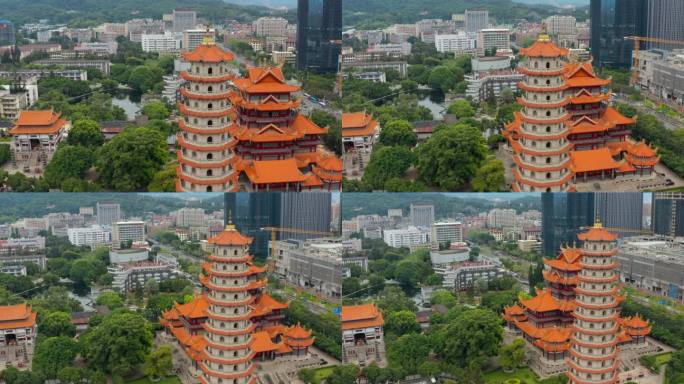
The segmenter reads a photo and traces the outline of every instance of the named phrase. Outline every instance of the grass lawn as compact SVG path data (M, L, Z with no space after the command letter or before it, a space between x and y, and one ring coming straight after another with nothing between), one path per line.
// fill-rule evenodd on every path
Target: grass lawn
M157 382L153 382L148 379L147 377L127 382L127 384L181 384L181 382L177 377L173 376L174 377L168 377L164 379Z
M527 368L519 369L511 373L507 373L500 369L486 373L485 372L484 378L486 384L503 384L506 380L511 379L519 379L521 383L530 384L538 384L539 381L536 375L531 369Z
M668 363L672 358L672 352L666 352L655 356L656 360L656 365L658 368L664 364Z
M318 384L319 383L324 379L325 379L331 375L333 371L334 367L331 366L329 367L320 368L314 371L314 382Z

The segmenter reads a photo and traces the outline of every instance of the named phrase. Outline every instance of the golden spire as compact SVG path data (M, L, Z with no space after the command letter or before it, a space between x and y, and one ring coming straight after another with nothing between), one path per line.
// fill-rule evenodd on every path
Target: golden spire
M542 29L538 37L537 41L542 42L548 42L551 40L549 35L547 32L546 24L544 23L542 23Z
M207 26L205 35L204 35L202 44L205 45L215 45L215 39L214 35L211 31L210 27L208 26Z
M229 210L228 215L228 222L225 228L225 230L234 231L236 230L236 226L233 224L232 219L232 212L233 211Z
M603 228L602 222L601 221L599 213L598 215L597 213L594 225L594 228Z

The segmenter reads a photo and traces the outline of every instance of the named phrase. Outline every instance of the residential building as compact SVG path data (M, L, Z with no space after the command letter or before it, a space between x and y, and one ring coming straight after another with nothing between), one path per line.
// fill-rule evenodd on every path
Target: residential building
M669 193L663 192L653 194L652 201L651 228L654 234L673 237L680 237L684 236L684 193L678 192L673 192Z
M112 242L114 246L118 246L122 243L131 242L145 242L145 222L141 221L120 221L112 224Z
M477 50L479 55L484 56L487 52L494 53L501 51L508 51L511 49L510 38L511 30L504 28L499 28L489 29L489 28L478 31L477 36Z
M476 48L476 40L472 35L461 32L457 34L450 34L434 35L434 43L438 52L445 53L454 53L457 55L474 53Z
M466 86L466 96L470 96L474 100L483 101L491 99L493 97L498 99L502 96L504 89L508 89L512 92L517 92L519 83L525 79L525 75L519 73L513 70L496 70L490 71L474 72L465 76Z
M261 17L253 22L253 26L256 36L261 37L282 37L286 36L287 29L288 23L287 19L280 17Z
M453 221L444 221L442 222L436 222L432 224L431 240L433 244L441 245L446 244L450 244L456 242L463 242L463 226L461 222Z
M0 77L5 78L14 78L18 77L25 80L26 82L30 82L29 79L33 78L40 79L44 77L63 77L71 80L80 81L88 81L87 71L83 70L66 70L44 69L21 69L14 71L0 71ZM31 95L31 100L35 101L38 97L37 92L37 85L36 87L35 95Z
M192 30L196 28L197 22L197 18L196 13L194 10L179 8L173 10L172 17L172 28L174 33L182 33L188 30Z
M111 249L109 252L109 259L111 264L127 264L140 262L147 261L149 257L149 251L145 248L132 248L130 249Z
M488 220L487 224L489 228L512 228L516 226L516 218L517 214L514 209L501 209L497 208L489 211L488 216Z
M14 84L10 85L0 85L0 118L13 121L17 119L21 111L28 109L31 105L29 98L29 93L26 87L21 84Z
M95 225L85 228L68 228L67 231L68 238L70 243L77 246L89 246L93 249L99 246L108 246L112 241L112 236L111 231L103 228L99 225Z
M78 43L74 48L75 53L76 51L77 56L84 55L91 55L101 57L105 57L116 54L118 49L118 43L115 41L111 41L109 42L86 42Z
M342 139L343 147L345 152L353 152L370 153L379 135L380 127L378 122L370 115L364 112L358 112L354 113L342 113Z
M13 23L5 19L0 19L0 46L10 45L11 46L16 44L16 35Z
M572 16L557 15L553 15L545 19L544 23L546 27L547 33L553 36L564 35L569 35L576 34L577 32L576 18Z
M31 63L40 66L58 66L66 68L95 68L100 70L105 76L109 76L111 69L111 62L107 60L72 59L46 59L44 60L40 60L34 61Z
M542 246L542 242L536 239L519 239L521 240L517 240L518 249L519 249L524 252L530 252L541 253Z
M164 22L162 20L144 19L134 19L129 21L125 24L127 24L128 33L129 38L132 42L141 43L143 35L155 35L164 34L165 30L164 26Z
M27 269L26 265L1 265L0 268L0 274L7 274L12 275L16 277L23 276L27 276Z
M363 367L373 364L382 367L387 365L384 337L384 319L382 314L373 303L350 306L342 306L341 312L342 346L342 362L345 364L354 364Z
M464 24L466 32L476 33L483 29L489 28L489 14L487 10L465 10L464 19Z
M434 206L430 204L413 204L413 202L410 206L410 214L409 212L410 221L413 226L420 227L431 228L435 220L435 213Z
M297 69L326 73L337 73L338 65L342 42L342 0L298 0L297 13Z
M424 228L419 228L411 226L405 229L387 229L383 231L383 241L391 247L398 248L406 247L412 249L423 246L427 246L430 241L430 232Z
M96 206L97 224L103 226L110 226L114 223L120 221L122 217L121 213L120 204L111 202L97 202Z
M0 363L3 368L12 366L19 367L23 367L30 366L32 360L37 333L36 314L28 304L24 303L22 304L4 306L0 306Z
M379 43L371 45L367 48L367 53L376 54L383 54L392 55L396 57L403 56L407 56L411 54L411 50L412 46L410 42L402 42L400 43Z
M182 40L182 51L187 52L194 51L198 46L202 45L204 41L207 36L215 36L216 30L214 29L190 29L182 32L183 39Z
M154 262L142 261L137 263L118 265L112 265L107 268L108 273L113 277L112 288L118 291L125 293L134 291L138 289L143 289L150 279L154 279L158 283L178 278L180 273L167 264L159 262Z
M484 72L505 70L511 68L511 57L507 56L491 56L489 57L475 57L471 58L471 66L473 73L478 72Z
M489 261L480 261L476 262L466 261L455 264L448 264L444 266L434 268L435 273L442 276L442 287L452 290L465 290L475 286L480 281L486 282L503 276L504 272L503 268Z
M175 54L181 50L181 39L176 34L168 33L163 34L145 34L141 35L141 41L143 52L166 53Z
M175 225L178 227L182 227L205 226L205 213L204 209L200 208L189 208L185 207L187 208L182 208L173 213L173 216L175 216Z

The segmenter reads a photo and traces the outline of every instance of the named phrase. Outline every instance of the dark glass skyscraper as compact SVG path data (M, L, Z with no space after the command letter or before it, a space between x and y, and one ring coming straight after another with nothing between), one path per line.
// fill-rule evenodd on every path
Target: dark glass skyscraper
M224 195L225 205L224 214L226 223L230 219L243 234L254 238L252 245L252 251L255 256L264 259L268 254L268 243L271 238L271 232L262 230L265 227L275 227L306 230L321 232L330 232L331 224L331 216L332 194L323 192L319 193L305 193L261 192L259 193L228 193ZM277 239L302 239L320 237L312 234L284 233L277 233Z
M643 218L644 208L643 193L639 192L600 192L595 194L595 209L596 215L601 221L605 227L614 228L613 232L617 233L620 237L633 236L637 236L643 232Z
M593 225L595 218L595 195L592 193L544 193L542 196L542 234L543 242L542 251L544 256L556 256L560 251L561 245L567 244L571 244L576 241L578 233L582 231L580 227L587 227Z
M591 31L590 46L595 65L602 67L620 67L627 68L631 66L633 45L633 41L624 41L625 36L646 36L647 30L648 0L591 0L590 8L591 22Z
M652 229L655 234L669 236L684 236L684 193L654 193L652 205L652 217L651 221Z
M663 39L672 40L684 41L684 1L680 0L648 0L647 35L645 36ZM681 46L654 43L649 45L645 48L657 48L666 49L681 48Z
M314 71L321 73L337 73L338 63L341 51L342 29L342 0L298 0L297 53L297 69Z

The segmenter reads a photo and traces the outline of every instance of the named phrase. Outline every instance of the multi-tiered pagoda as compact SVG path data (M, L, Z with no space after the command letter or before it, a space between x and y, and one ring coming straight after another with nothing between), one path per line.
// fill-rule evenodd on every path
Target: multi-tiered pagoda
M630 139L630 127L635 123L635 119L625 117L609 105L610 94L607 90L611 81L596 77L590 62L576 63L567 63L568 49L557 47L544 33L531 47L521 49L520 54L527 59L517 69L527 77L518 87L524 92L518 102L523 108L521 112L516 112L513 121L505 126L503 133L513 154L515 180L512 185L513 191L544 191L551 192L576 190L575 183L598 179L605 179L628 175L649 176L659 161L656 151L643 142L636 142Z
M301 101L294 96L301 88L287 83L279 67L249 68L246 77L237 77L229 71L229 64L234 57L215 43L209 35L196 49L183 55L184 59L190 63L190 70L180 74L188 83L180 90L183 100L179 105L180 119L178 179L177 191L268 191L341 190L342 162L337 156L324 148L321 136L327 133L327 128L321 128L299 112Z
M255 361L274 359L283 356L307 356L309 348L314 341L310 331L297 324L289 327L282 324L287 304L279 302L265 292L266 279L263 275L266 269L254 265L248 249L253 239L240 234L233 225L229 224L224 231L208 240L214 251L204 266L200 279L205 291L186 304L176 304L169 310L163 313L160 322L165 328L167 335L175 339L191 363L191 371L201 383L229 383L245 384L254 382Z
M578 236L583 243L582 247L571 246L562 248L558 258L544 260L545 268L543 275L547 288L537 290L537 295L529 299L521 299L519 303L505 308L503 316L509 331L521 335L528 343L532 357L529 365L542 377L568 371L571 378L575 375L582 380L574 383L613 383L609 381L598 381L586 380L586 370L605 370L613 366L603 362L613 358L614 347L628 348L638 353L651 352L645 337L650 333L649 324L638 316L627 318L619 318L618 273L615 258L617 251L615 241L617 237L597 223L594 227ZM603 360L590 360L601 354ZM567 371L569 366L575 370ZM587 350L594 350L593 354Z

